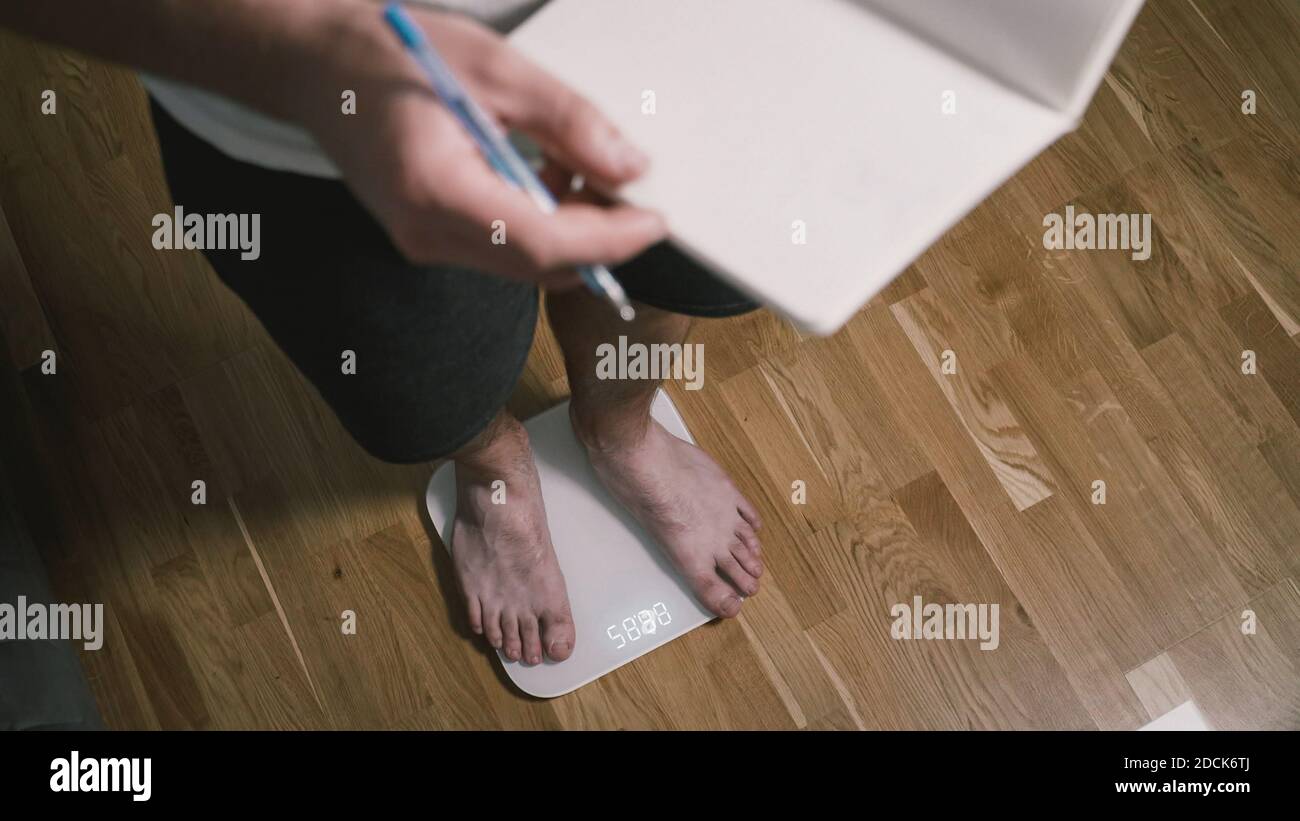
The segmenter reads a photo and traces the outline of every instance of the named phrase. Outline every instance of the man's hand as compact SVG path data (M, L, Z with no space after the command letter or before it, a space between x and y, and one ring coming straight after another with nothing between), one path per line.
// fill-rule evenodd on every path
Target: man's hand
M458 122L441 107L413 59L383 22L381 4L362 0L136 0L127 5L94 0L43 0L0 4L0 23L45 39L217 92L307 128L339 167L351 188L384 226L398 248L414 262L455 264L561 288L578 282L574 264L623 261L664 236L665 228L657 215L630 207L568 202L548 216L492 172ZM565 180L570 171L612 188L639 175L646 162L590 104L511 49L500 36L468 19L424 10L410 10L473 96L504 125L530 134L554 161L548 176ZM340 109L343 90L357 92L357 114L345 116ZM493 245L493 222L505 222L506 244Z
M658 215L625 205L606 206L569 200L550 216L541 212L525 194L512 188L491 169L461 124L441 106L414 60L383 23L378 5L350 4L316 33L318 62L298 68L303 91L284 111L305 125L341 170L350 186L388 231L396 246L414 262L455 264L559 288L577 284L576 263L619 263L664 237L665 227ZM515 51L497 34L473 21L449 14L412 9L412 14L479 104L505 127L519 129L533 138L560 167L611 188L637 177L646 168L646 158L585 100ZM338 105L343 88L357 92L356 115L343 115ZM492 244L495 221L504 222L506 243Z

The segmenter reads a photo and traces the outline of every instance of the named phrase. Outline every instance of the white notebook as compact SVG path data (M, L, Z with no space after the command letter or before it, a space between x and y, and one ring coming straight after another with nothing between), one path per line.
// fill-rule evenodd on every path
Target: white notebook
M831 334L958 220L1035 155L1076 126L1137 11L1142 0L553 0L510 36L515 46L593 101L653 158L651 172L619 193L624 200L662 212L675 244L735 286L811 333Z

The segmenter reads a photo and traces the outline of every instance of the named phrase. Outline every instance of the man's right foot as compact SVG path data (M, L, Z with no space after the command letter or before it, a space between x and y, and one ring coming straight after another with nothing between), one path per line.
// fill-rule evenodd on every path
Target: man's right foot
M457 509L452 529L451 548L454 562L466 600L470 626L509 659L537 665L545 657L559 662L571 656L575 640L575 631L564 579L551 542L542 496L527 434L519 423L513 420L493 440L464 463L456 461Z

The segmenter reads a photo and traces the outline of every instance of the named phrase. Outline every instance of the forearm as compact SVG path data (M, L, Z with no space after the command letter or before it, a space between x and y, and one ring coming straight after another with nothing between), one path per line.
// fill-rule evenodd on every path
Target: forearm
M6 0L0 4L0 25L108 60L180 80L237 99L275 115L289 117L303 87L298 81L300 67L316 63L312 58L331 48L349 15L355 13L361 0L129 0L125 3L102 0Z

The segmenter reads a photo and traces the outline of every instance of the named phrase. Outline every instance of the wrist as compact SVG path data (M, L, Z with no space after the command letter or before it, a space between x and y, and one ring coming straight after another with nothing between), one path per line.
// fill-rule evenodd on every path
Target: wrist
M383 25L381 5L367 0L307 0L291 4L297 8L286 18L284 43L269 56L268 89L272 114L313 130L313 124L339 114L343 91L355 90L377 71L383 62L381 56L391 50L395 42Z

